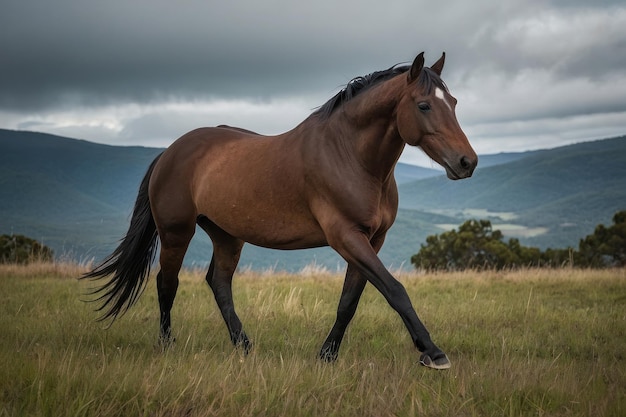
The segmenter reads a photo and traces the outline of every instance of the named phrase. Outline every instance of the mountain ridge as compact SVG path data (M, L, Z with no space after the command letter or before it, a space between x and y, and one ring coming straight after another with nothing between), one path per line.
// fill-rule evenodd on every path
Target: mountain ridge
M511 214L515 226L540 229L547 228L549 232L521 239L525 244L557 247L574 245L600 222L608 222L617 208L626 208L626 159L626 137L577 144L548 150L480 156L478 169L471 179L456 182L447 180L441 171L399 163L396 172L400 193L400 210L380 255L384 263L393 267L407 267L410 258L430 234L439 233L473 215L482 214L504 224L502 212ZM56 254L80 260L101 259L112 251L126 231L139 183L150 163L163 149L137 146L113 146L33 132L0 130L0 233L24 234L52 247ZM281 269L296 271L313 262L335 270L345 263L329 248L301 251L274 251L245 245L240 266L256 269ZM206 267L210 258L211 246L208 238L200 231L195 237L185 261L187 265Z

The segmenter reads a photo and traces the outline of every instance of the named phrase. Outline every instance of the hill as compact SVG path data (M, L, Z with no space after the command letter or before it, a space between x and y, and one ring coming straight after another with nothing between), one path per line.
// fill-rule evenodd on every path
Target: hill
M435 177L441 175L443 171L408 164L399 162L396 166L395 171L395 177L397 184L402 184L422 179Z
M599 223L609 224L614 212L626 207L626 137L568 146L551 150L481 156L478 169L471 179L458 182L448 181L439 171L405 164L397 164L396 175L400 188L401 209L381 252L382 262L393 267L408 267L410 256L418 251L427 236L457 225L467 218L490 218L496 227L506 226L505 234L522 237L523 243L541 246L563 247L575 244ZM158 148L109 146L39 133L0 130L0 233L23 234L41 241L52 248L57 256L68 256L78 260L101 259L112 251L126 230L139 183L149 164L162 150ZM296 271L313 262L334 270L343 268L344 262L329 248L300 251L275 251L246 245L242 254L241 267ZM210 241L201 230L196 234L185 261L187 265L206 267L211 251Z
M158 148L110 146L34 132L0 130L0 234L23 234L36 239L51 247L57 256L66 256L82 261L92 259L100 260L112 251L126 231L139 184L149 164L163 149ZM327 248L291 252L275 251L245 245L240 266L258 269L298 270L312 263L323 265L332 269L343 268L344 263L335 252ZM191 245L185 262L189 266L205 267L210 259L211 242L200 229ZM398 164L398 183L440 175L440 171L404 164ZM424 219L432 218L431 214L413 213L411 218L398 222L408 227L420 226L420 230L432 232L437 228L428 225ZM399 265L406 260L405 254L398 262L393 247L406 245L403 233L398 233L400 245L391 242L385 251L388 263ZM425 239L426 234L420 233L419 237Z
M142 147L114 147L38 133L0 130L0 230L4 233L24 234L42 241L53 248L57 254L68 252L73 255L85 256L105 242L117 242L126 226L120 220L126 220L135 198L138 182L149 163L162 150Z
M451 215L461 220L469 218L490 218L495 228L500 228L507 234L520 237L523 243L543 247L559 247L576 246L579 239L592 232L598 223L610 224L613 213L626 207L626 137L610 139L583 143L546 150L531 152L507 163L482 167L479 157L479 166L471 180L460 182L445 181L441 178L426 179L400 185L401 207L411 210L423 210L435 213Z

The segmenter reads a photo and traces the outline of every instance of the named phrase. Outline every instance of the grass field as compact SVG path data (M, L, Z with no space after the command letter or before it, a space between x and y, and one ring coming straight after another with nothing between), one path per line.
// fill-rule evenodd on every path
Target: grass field
M417 365L418 356L399 317L370 285L348 330L337 363L324 365L315 356L332 324L342 283L341 276L313 272L297 275L246 272L235 279L235 301L244 326L256 347L246 358L231 347L226 328L201 273L185 272L172 315L177 344L165 353L157 348L158 312L153 278L139 303L109 329L94 321L93 305L79 301L89 286L74 279L82 268L69 265L37 265L25 267L0 266L0 416L489 416L625 416L626 408L626 270L532 270L513 272L470 272L443 274L400 274L418 312L438 344L448 353L453 367L447 371L434 371Z

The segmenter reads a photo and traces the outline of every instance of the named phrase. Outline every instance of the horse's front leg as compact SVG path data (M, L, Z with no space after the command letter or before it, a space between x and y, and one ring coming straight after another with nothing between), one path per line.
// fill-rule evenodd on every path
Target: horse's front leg
M391 306L401 317L410 334L414 344L421 353L420 363L428 367L436 369L446 369L450 367L450 363L445 353L434 344L429 333L417 315L403 285L390 274L380 260L365 234L352 227L346 229L335 228L334 238L330 241L331 245L348 263L351 267L355 268L370 282L379 290Z
M361 296L367 282L367 278L355 267L348 265L343 288L337 311L336 320L320 351L320 359L331 362L337 359L340 346L346 330L356 311ZM386 232L382 232L371 240L371 246L377 254L384 243Z

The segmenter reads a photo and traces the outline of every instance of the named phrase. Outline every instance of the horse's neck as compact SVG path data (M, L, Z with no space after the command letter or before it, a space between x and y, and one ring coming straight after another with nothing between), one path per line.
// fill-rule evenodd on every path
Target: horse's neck
M344 141L347 148L351 149L355 157L359 162L370 174L384 182L389 178L404 148L405 142L401 139L396 126L395 112L400 96L398 89L402 86L396 79L392 79L379 86L375 86L371 91L364 92L362 96L357 96L351 101L344 104L336 113L331 116L331 123L335 123L342 131L336 139Z

